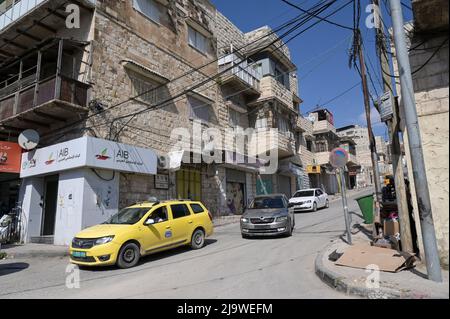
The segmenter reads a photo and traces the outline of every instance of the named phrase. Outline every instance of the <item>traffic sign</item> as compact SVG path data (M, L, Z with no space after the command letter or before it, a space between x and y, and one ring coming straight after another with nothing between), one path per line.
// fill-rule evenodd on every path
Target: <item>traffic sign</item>
M347 151L345 149L341 148L337 148L331 151L329 160L331 165L335 168L344 168L348 162L349 160L349 155Z

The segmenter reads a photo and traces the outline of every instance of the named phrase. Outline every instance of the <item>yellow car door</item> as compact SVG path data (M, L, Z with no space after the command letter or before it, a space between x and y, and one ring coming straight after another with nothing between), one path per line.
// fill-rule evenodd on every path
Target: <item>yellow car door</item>
M172 236L173 234L172 243L175 245L190 241L191 238L189 238L192 232L192 228L194 223L193 217L189 209L186 204L182 203L183 204L174 204L170 205L171 216L172 220L171 219Z
M142 235L141 238L143 249L145 254L151 253L156 250L162 249L171 245L172 241L172 235L171 224L168 213L166 205L162 205L152 210L148 217L144 222Z

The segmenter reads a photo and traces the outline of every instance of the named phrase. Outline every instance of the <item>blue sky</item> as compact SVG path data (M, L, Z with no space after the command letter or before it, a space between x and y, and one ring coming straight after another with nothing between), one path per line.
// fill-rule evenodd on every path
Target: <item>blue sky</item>
M351 31L322 22L290 42L289 46L294 63L298 66L299 84L299 94L304 101L301 110L305 112L312 110L319 104L325 103L354 86L360 81L359 75L355 69L350 69L348 65L349 57L348 52L351 40ZM279 0L211 0L221 12L243 31L247 32L265 25L275 28L299 14L300 12ZM334 115L337 127L354 124L366 125L364 109L364 103L361 86L359 85L338 99L326 106ZM362 9L361 28L367 52L367 62L376 90L381 93L379 65L374 46L374 30L365 27L365 21L369 13L365 13L366 6L372 2L368 0L362 0L361 5ZM352 3L344 9L328 19L344 25L352 27L353 19ZM386 136L387 130L385 125L379 122L379 117L376 111L372 115L374 123L373 127L376 135ZM294 0L290 1L300 6L304 9L308 9L320 1L317 0ZM345 4L345 0L340 0L325 12L322 16L326 15ZM385 24L389 27L391 26L390 17L387 12L383 10ZM405 22L411 19L411 13L407 8L403 8ZM402 0L405 4L410 5L410 0ZM375 91L369 81L370 91ZM380 0L380 4L385 2Z

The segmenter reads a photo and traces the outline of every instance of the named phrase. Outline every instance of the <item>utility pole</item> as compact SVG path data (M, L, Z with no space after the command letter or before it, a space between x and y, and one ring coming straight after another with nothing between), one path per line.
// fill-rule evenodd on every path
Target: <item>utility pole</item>
M373 133L370 113L371 109L367 79L365 62L361 40L361 36L359 31L354 33L357 37L356 42L356 47L358 55L363 89L365 109L369 137L371 156L373 170L375 182L375 190L376 194L375 207L375 213L373 233L375 237L378 236L378 226L380 222L380 204L382 200L382 195L379 169L378 160L378 156L376 146L376 141Z
M401 147L399 137L399 115L397 103L393 103L393 115L391 119L386 122L389 132L389 137L393 167L397 204L399 215L401 246L403 252L413 253L413 247L409 211L404 176ZM378 50L377 54L380 60L382 78L383 82L384 93L389 92L394 96L394 92L391 79L389 74L391 74L390 65L388 60L386 43L384 40L384 27L382 23L382 12L379 4L379 0L373 0L374 7L374 14L379 16L375 19L376 35L376 41Z
M420 218L427 270L429 279L438 282L442 282L442 277L440 265L430 198L427 179L420 132L419 126L410 64L409 59L409 53L407 48L404 27L403 15L400 0L389 0L392 18L396 53L400 76L401 92L405 117L405 122L408 134L412 168Z

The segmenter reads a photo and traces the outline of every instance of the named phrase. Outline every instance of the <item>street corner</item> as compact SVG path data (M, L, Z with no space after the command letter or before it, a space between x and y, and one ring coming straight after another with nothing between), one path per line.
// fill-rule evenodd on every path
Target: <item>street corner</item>
M409 263L409 259L403 257L395 250L371 246L369 243L359 240L351 246L338 239L326 246L317 256L315 262L315 273L321 280L331 288L342 293L356 298L379 299L449 299L449 288L448 271L443 271L444 280L441 284L428 280L426 274L426 268L421 264L416 265Z

